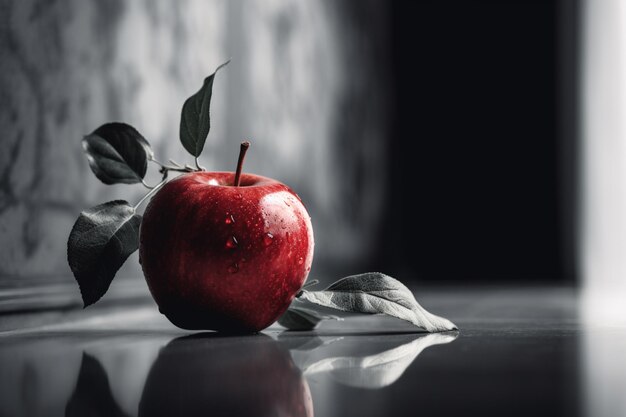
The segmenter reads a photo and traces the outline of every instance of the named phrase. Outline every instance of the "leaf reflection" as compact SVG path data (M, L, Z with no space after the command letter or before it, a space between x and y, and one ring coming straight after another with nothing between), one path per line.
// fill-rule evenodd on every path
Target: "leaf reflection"
M67 417L80 416L126 417L127 415L121 409L116 402L111 392L108 377L105 370L98 360L88 354L83 353L82 361L77 381L76 387L66 406L65 414Z
M314 358L306 358L300 363L304 375L310 377L322 374L329 374L332 378L345 385L362 388L377 389L388 386L397 381L423 350L430 346L449 343L455 340L458 335L455 331L448 333L438 333L421 336L412 336L415 338L408 342L377 353L365 355L341 355L342 351L350 350L350 343L363 343L358 341L347 339L335 340L333 344L321 345L319 349L329 351L320 358L319 352Z

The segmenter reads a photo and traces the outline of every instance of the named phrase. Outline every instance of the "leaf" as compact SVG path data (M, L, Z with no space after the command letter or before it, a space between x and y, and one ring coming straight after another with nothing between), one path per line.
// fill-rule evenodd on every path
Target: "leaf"
M213 74L207 77L199 91L187 99L184 104L182 110L180 128L180 139L185 149L193 156L198 157L201 153L204 147L206 139L210 129L210 105L212 94L212 89L215 76L219 70L228 64L230 60L218 67Z
M290 330L311 330L317 327L320 321L331 319L340 319L336 316L326 315L304 307L292 306L278 319L278 323Z
M125 201L117 200L102 204L82 212L73 227L68 240L67 256L70 267L79 285L85 307L98 301L106 292L117 271L125 261L139 247L139 228L141 221L141 216L135 213L135 209Z
M128 184L141 182L146 174L148 160L153 159L153 152L147 140L134 128L127 124L114 122L102 125L92 133L84 137L82 141L83 148L86 154L91 169L98 179L107 184L123 183Z
M399 281L382 273L366 273L347 277L335 282L324 291L309 291L303 290L299 298L318 305L343 311L373 314L386 314L409 322L429 332L456 330L456 326L447 319L431 314L418 304L410 290Z

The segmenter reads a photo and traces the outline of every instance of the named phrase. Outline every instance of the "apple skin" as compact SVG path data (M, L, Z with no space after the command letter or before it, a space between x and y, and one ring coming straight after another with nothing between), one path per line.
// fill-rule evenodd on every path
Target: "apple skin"
M201 171L182 175L167 183L155 195L146 208L141 225L139 256L146 281L160 311L176 326L191 330L201 329L234 332L257 332L269 326L282 315L302 286L310 270L314 251L314 238L310 217L298 196L287 186L275 180L252 174L242 174L240 186L233 187L234 173Z

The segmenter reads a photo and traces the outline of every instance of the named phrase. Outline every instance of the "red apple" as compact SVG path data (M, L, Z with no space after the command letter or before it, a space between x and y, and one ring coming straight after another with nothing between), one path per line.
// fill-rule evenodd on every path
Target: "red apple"
M146 209L141 223L139 256L147 283L160 311L174 324L185 329L202 329L255 332L266 328L281 316L302 286L310 270L313 257L314 239L310 217L298 196L287 186L273 179L251 174L241 174L239 186L235 186L235 174L231 172L209 172L199 171L185 174L165 184L152 199Z

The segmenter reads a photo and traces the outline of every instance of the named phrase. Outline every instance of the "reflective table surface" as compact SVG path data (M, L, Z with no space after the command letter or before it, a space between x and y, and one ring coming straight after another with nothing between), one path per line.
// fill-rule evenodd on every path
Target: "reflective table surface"
M422 305L434 313L448 317L459 326L460 332L433 334L416 333L402 322L377 316L367 316L326 323L313 332L286 332L276 325L255 336L226 336L210 332L192 333L175 328L160 315L151 301L130 307L97 310L37 328L0 332L0 416L185 416L204 415L227 416L456 416L626 416L626 394L626 327L581 323L575 291L570 289L538 288L534 289L432 290L415 294Z

